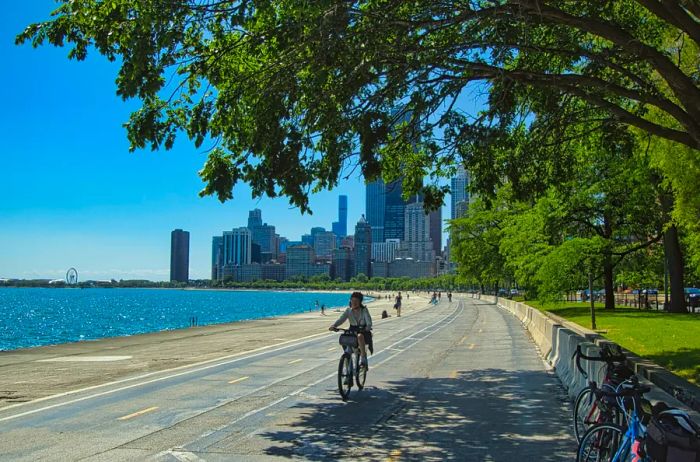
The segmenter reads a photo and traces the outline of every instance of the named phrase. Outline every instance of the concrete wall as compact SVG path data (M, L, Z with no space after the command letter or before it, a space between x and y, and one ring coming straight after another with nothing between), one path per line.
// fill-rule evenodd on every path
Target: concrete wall
M584 355L595 356L600 352L602 344L611 343L598 334L553 315L544 313L525 304L498 297L498 308L506 310L519 319L530 334L545 361L550 364L566 388L570 397L574 399L587 382L581 373L577 370L573 356L580 344ZM641 380L649 381L653 389L647 396L652 402L661 400L672 406L684 409L690 413L694 420L700 421L700 388L688 382L655 364L623 349L628 359L628 366L637 373ZM604 363L582 360L581 364L589 376L600 383L603 376ZM480 299L484 302L494 304L496 300L494 296L481 295Z

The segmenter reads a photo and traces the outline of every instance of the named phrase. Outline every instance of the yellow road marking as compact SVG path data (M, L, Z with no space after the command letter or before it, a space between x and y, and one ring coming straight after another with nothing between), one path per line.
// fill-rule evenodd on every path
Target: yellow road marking
M473 343L471 344L470 344L468 348L470 349L474 349L475 346L477 346Z
M388 462L393 462L398 461L401 455L401 450L397 449L393 449L389 454L389 457L385 460Z
M297 363L303 361L303 359L297 359L292 361L291 361L287 364L292 364Z
M229 381L228 383L230 384L234 384L240 382L241 382L248 379L249 377L250 376L246 376L244 377L243 377Z
M453 379L459 378L458 377L459 371L455 370L454 370L450 373L449 377Z
M148 413L154 411L158 409L158 407L150 407L133 413L125 416L119 417L118 420L126 420Z

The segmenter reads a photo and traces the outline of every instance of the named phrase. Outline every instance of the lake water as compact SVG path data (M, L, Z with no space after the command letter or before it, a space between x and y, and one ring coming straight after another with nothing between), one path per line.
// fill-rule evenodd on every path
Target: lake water
M29 347L136 334L189 327L192 317L196 318L199 326L298 313L315 309L316 300L328 307L348 306L349 294L299 292L131 289L53 289L31 288L0 288L0 350L10 350Z

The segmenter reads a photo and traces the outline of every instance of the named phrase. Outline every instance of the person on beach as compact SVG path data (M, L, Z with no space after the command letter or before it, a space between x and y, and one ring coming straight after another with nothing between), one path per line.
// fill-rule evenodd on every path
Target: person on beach
M315 305L316 310L319 310L319 302L320 301L316 300Z
M326 315L325 312L325 304L322 304L321 307L321 315Z
M337 331L339 326L343 324L348 319L350 323L350 331L357 334L359 348L361 355L361 365L368 369L367 355L366 350L369 349L370 353L373 353L373 342L371 330L372 328L372 319L369 311L366 306L362 304L363 296L362 292L353 292L350 299L350 305L341 315L329 328L330 331Z
M400 317L401 315L401 311L402 299L401 292L398 292L398 294L395 299L395 303L394 307L397 311L397 317Z

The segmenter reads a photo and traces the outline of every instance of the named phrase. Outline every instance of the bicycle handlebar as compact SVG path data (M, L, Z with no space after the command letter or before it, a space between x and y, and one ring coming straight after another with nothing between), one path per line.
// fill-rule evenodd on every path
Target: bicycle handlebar
M572 357L576 357L576 366L580 373L587 379L588 375L584 370L580 364L580 360L583 359L590 361L605 362L609 366L615 363L623 363L627 360L624 354L619 355L615 355L611 353L607 353L608 349L603 349L600 356L588 356L582 353L581 346L577 345L576 351Z

